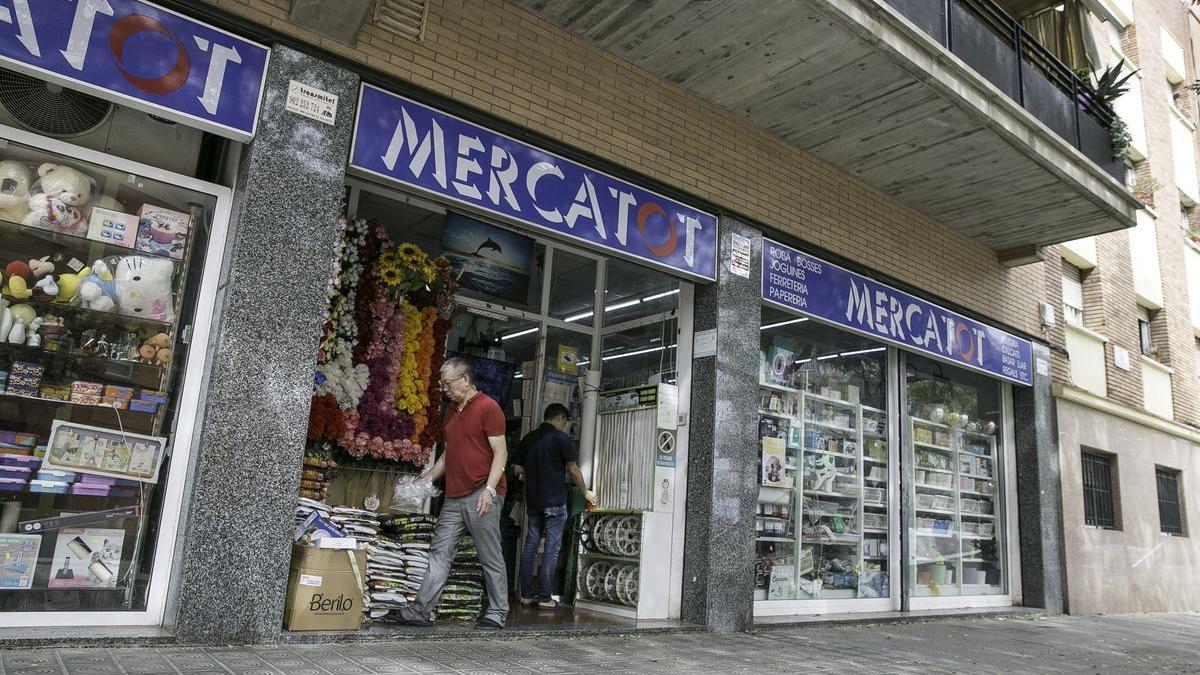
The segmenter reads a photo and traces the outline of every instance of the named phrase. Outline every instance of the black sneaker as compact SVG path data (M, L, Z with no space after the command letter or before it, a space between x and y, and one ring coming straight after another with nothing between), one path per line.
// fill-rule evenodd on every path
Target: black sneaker
M476 622L473 626L477 629L484 630L499 630L504 629L505 626L488 617L484 617Z
M434 622L432 620L416 618L412 619L408 618L400 617L398 623L401 625L419 627L430 627L434 626Z

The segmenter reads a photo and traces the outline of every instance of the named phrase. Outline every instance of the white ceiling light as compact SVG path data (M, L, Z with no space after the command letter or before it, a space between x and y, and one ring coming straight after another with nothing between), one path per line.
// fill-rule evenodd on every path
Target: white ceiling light
M760 331L803 322L808 321L808 318L798 318L775 323L774 323L761 326Z

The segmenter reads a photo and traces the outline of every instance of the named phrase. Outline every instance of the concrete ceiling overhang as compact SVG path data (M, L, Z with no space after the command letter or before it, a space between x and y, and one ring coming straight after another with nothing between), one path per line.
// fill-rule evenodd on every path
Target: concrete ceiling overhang
M999 90L880 0L510 0L531 13L697 95L874 186L895 199L985 244L1003 260L1028 263L1037 247L1134 226L1138 202L1121 184Z

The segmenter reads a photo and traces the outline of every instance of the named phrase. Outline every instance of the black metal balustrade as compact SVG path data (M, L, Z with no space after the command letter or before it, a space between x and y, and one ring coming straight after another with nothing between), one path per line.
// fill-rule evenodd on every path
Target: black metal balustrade
M1109 127L1116 117L1111 108L1096 98L1092 88L1021 27L1020 23L991 0L884 0L890 5L1028 111L1120 182L1124 182L1125 163L1114 155Z

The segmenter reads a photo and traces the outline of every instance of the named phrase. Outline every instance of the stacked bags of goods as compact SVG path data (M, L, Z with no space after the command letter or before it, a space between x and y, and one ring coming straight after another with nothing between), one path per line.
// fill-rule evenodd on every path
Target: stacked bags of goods
M333 474L337 468L336 462L330 457L320 452L307 452L304 460L301 478L300 497L316 501L322 501L327 497L329 484Z
M469 535L459 540L456 553L446 585L437 609L437 618L464 621L474 620L481 614L483 586L482 568L473 540Z
M368 554L368 589L370 600L369 616L374 619L386 621L400 618L390 613L406 604L414 601L428 568L428 556L436 520L433 516L418 513L408 514L382 515L379 520L380 533Z

